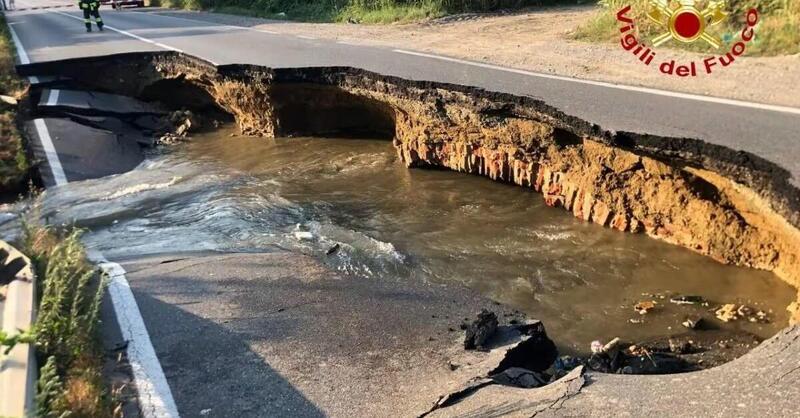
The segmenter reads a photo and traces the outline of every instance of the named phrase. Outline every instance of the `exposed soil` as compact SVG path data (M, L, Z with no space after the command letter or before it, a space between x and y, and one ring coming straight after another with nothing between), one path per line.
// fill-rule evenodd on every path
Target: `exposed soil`
M783 169L755 156L694 140L608 132L574 117L568 116L538 100L460 86L404 80L349 68L324 68L276 70L255 66L233 65L219 67L178 53L135 53L103 58L91 58L30 65L21 69L29 74L62 74L93 88L141 97L145 91L151 99L186 96L196 98L195 108L218 107L233 115L243 133L268 136L325 135L334 130L389 137L394 126L394 144L402 161L410 167L444 168L479 175L542 192L546 204L572 212L578 218L629 233L641 233L709 256L720 262L772 271L796 288L800 282L800 231L800 197ZM127 76L111 80L92 76L100 69ZM791 305L795 320L800 319L798 304ZM149 87L159 83L158 91ZM314 121L302 125L299 120Z
M157 12L176 16L265 29L285 34L301 35L362 45L371 45L421 51L465 59L486 62L538 72L594 80L790 106L800 107L800 97L786 86L800 85L800 55L777 57L741 57L733 65L712 75L686 78L662 75L657 68L644 67L630 52L625 51L617 44L598 44L571 40L571 34L596 11L593 6L555 7L507 15L482 16L473 14L449 17L431 22L391 25L322 24L284 22L212 13L163 11ZM701 61L706 55L664 47L659 48L659 56L672 58L679 62Z

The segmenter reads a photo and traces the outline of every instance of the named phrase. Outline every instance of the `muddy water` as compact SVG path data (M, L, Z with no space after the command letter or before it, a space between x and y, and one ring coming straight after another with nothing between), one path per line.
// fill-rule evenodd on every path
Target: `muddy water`
M579 221L560 210L546 207L538 194L518 187L496 183L484 178L445 171L409 170L398 162L390 142L376 140L235 138L227 130L195 138L191 143L152 157L138 169L125 175L65 186L48 195L45 214L63 222L72 220L91 229L85 239L111 259L146 253L195 250L262 251L276 246L315 255L335 269L371 280L389 280L409 276L435 284L459 282L542 320L560 347L584 353L593 339L607 340L617 336L633 341L687 331L680 324L687 314L702 314L713 326L739 328L767 338L786 325L785 307L794 299L795 291L770 273L724 266L689 251L638 235L624 234ZM771 324L736 323L723 325L708 312L718 303L744 303L771 313ZM673 305L667 299L676 294L703 296L712 302L709 307ZM643 316L633 311L633 304L644 299L658 301L656 310ZM309 231L313 239L298 239L297 231ZM326 255L337 243L338 250Z

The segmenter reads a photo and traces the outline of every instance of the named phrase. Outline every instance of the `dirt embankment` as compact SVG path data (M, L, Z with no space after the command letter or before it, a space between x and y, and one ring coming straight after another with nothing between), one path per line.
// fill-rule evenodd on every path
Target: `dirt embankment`
M626 133L611 134L593 125L562 113L537 100L454 85L410 81L348 68L320 68L273 70L265 67L236 65L216 67L207 62L176 53L145 53L59 62L58 67L41 64L23 69L40 74L60 73L90 87L150 99L190 103L196 108L218 107L233 115L243 133L259 135L348 135L392 138L402 161L410 167L437 167L484 176L540 191L548 205L563 208L579 218L629 233L641 233L704 254L724 263L772 271L791 284L800 288L800 198L786 171L758 157L691 139L665 138ZM121 75L113 80L92 76L99 69ZM796 303L791 306L795 321L800 321L800 308Z

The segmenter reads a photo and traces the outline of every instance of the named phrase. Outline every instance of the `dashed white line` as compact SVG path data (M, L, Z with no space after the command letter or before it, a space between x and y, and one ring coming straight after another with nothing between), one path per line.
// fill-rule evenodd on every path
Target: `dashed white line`
M150 418L179 418L179 413L170 388L157 357L139 309L126 278L124 269L119 264L108 261L99 251L87 250L87 257L98 266L109 278L108 290L123 338L128 343L127 352L138 394L138 399L143 416ZM56 186L67 184L68 180L65 174L48 129L43 119L34 119L34 125L45 153L45 157L51 169ZM13 39L21 60L25 56L25 64L31 63L16 33L11 29ZM59 90L50 89L47 101L48 106L58 104Z
M496 65L419 52L400 49L392 49L398 53L423 57L501 71L535 77L566 81L608 88L651 94L669 97L749 108L787 113L800 115L800 108L773 105L714 97L668 91L664 90L626 85L567 77L512 68Z
M310 36L304 35L296 35L298 38L310 40L316 40L316 38Z

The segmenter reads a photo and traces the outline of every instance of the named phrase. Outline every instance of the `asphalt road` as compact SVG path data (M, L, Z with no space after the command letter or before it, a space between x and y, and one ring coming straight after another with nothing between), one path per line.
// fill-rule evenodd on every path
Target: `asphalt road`
M85 33L76 8L20 11L7 16L18 35L31 62L132 51L177 49L219 64L242 63L258 64L275 67L322 66L337 65L358 67L384 74L419 80L427 80L477 86L492 90L539 98L569 114L580 117L610 130L639 132L668 136L697 138L734 149L748 151L780 165L792 174L794 185L800 178L800 144L797 132L800 128L800 110L794 113L744 107L634 91L571 81L539 77L501 69L402 53L386 48L366 47L268 32L207 22L160 15L154 12L130 10L119 12L103 9L103 20L113 29L100 33ZM67 4L59 0L17 0L17 7Z

